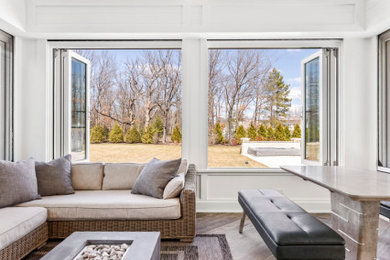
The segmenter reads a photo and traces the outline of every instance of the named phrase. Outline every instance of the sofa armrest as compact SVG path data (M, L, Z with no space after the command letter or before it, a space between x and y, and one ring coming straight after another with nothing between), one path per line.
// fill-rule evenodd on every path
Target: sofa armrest
M180 196L180 200L182 211L182 215L185 219L186 218L190 217L195 219L196 209L196 172L195 165L191 164L190 163L185 179L185 183L184 188L181 193Z

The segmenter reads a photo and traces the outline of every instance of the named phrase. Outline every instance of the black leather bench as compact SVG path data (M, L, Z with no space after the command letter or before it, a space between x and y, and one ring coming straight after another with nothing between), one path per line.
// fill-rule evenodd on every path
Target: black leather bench
M380 204L380 214L390 219L390 201L381 201Z
M238 200L244 211L240 226L240 233L242 233L245 217L247 215L275 257L281 260L283 259L288 260L319 259L323 260L328 259L337 260L345 258L345 250L344 246L345 242L343 238L328 226L309 214L303 209L276 191L269 189L257 189L253 190L241 190L238 195Z

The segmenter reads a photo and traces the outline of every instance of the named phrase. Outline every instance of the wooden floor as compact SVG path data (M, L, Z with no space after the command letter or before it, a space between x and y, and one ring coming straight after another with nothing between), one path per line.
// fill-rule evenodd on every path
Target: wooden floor
M233 256L233 259L238 260L256 259L263 260L273 260L275 259L247 217L246 219L243 234L239 234L238 230L241 214L231 213L197 213L197 222L196 226L197 234L225 234ZM390 222L381 219L379 226L378 259L381 260L390 260ZM330 218L329 214L317 214L316 217L327 224L329 224Z

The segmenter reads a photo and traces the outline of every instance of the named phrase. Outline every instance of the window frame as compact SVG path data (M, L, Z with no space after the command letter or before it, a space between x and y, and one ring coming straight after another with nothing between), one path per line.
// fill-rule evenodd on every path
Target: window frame
M4 136L0 137L4 139L4 158L0 158L1 159L12 161L14 160L14 117L13 119L14 101L13 72L14 57L13 53L14 49L14 37L11 35L1 30L0 31L0 40L5 46L5 64L4 71L0 71L4 74L5 78L4 95L4 103L4 112L3 116L2 121L4 121L4 126L0 126L0 127L4 128Z
M71 152L66 150L65 137L66 131L64 131L67 124L65 121L67 117L65 111L65 104L64 95L66 80L62 77L63 63L60 58L63 58L62 52L66 50L85 49L133 49L137 50L150 49L175 49L182 50L182 41L174 39L175 40L92 40L82 41L84 40L48 40L48 46L50 55L49 56L52 65L48 69L49 75L53 75L50 79L49 83L52 87L52 114L50 117L52 128L50 139L53 140L49 153L53 159L63 156ZM183 154L185 143L183 138L181 153ZM88 155L88 159L83 161L89 160L89 153ZM182 127L184 129L184 123Z
M386 76L386 71L387 67L386 60L386 43L390 41L390 30L383 33L378 36L378 95L377 99L378 103L378 121L378 128L377 137L378 141L377 150L377 170L380 171L390 173L390 167L381 166L379 165L380 157L381 152L386 156L388 152L389 147L386 146L386 142L382 140L382 138L386 131L386 116L387 118L386 108L388 105L388 100L386 100L387 93L386 84L387 79Z
M330 136L324 140L326 140L327 149L326 150L327 154L323 165L339 165L339 133L340 135L339 128L339 86L340 84L338 75L340 74L340 68L339 63L342 50L342 39L271 39L249 40L239 40L207 39L207 53L209 49L293 49L308 48L329 49L333 49L332 54L334 58L329 61L334 68L332 71L328 68L328 76L332 77L333 81L327 80L328 87L326 95L329 97L326 104L327 108L327 114L325 120L327 123L326 133ZM277 168L208 168L208 148L205 152L205 161L206 167L201 171L206 172L248 172L265 173L274 172L272 173L284 172L284 170ZM303 162L310 164L310 161L306 160ZM320 129L324 132L323 128Z

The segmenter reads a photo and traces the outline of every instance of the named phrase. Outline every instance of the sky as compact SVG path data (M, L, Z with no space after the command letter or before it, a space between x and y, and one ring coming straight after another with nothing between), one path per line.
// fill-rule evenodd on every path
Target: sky
M271 60L275 68L279 70L284 78L285 83L290 85L290 98L292 98L291 111L301 111L300 109L302 105L301 88L302 88L301 71L301 61L311 55L319 51L319 49L262 49L261 51L267 55ZM106 52L106 51L116 59L118 65L123 64L127 61L135 59L140 56L142 56L143 50L130 50L95 50L94 52L98 53Z

